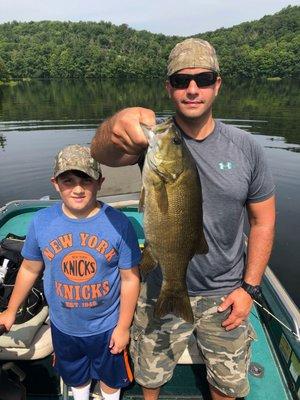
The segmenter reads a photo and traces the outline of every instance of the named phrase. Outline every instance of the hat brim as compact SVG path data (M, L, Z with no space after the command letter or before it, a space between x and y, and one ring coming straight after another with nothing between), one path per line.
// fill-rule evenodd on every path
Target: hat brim
M62 168L55 172L54 177L55 178L56 178L63 173L69 171L74 170L78 171L83 172L92 178L96 180L98 180L100 176L100 172L98 172L92 169L79 168L78 166L69 166L66 168Z

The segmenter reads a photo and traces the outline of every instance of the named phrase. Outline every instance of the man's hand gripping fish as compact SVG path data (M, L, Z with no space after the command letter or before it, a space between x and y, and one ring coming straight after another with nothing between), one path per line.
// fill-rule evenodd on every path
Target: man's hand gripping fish
M194 319L188 295L186 283L186 272L189 262L195 253L201 254L209 252L203 231L202 206L202 196L200 180L195 164L189 152L172 120L156 126L153 131L141 126L149 142L142 174L142 189L140 203L140 208L144 213L144 227L146 243L141 264L142 272L147 273L160 264L163 276L161 291L155 307L155 316L160 317L172 313L190 322Z

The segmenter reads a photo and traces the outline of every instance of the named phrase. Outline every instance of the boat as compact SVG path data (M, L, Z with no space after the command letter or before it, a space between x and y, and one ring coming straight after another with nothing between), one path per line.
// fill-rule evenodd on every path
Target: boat
M270 268L267 267L262 283L262 298L261 302L254 304L250 316L250 320L257 334L257 340L253 342L251 362L249 370L249 378L251 389L249 395L244 399L251 400L291 400L300 399L300 314L299 310ZM43 400L58 399L68 400L72 398L69 388L63 384L52 366L52 346L49 325L47 318L39 329L29 348L10 348L0 347L0 364L7 369L11 368L20 378L27 394L27 399ZM180 359L172 379L161 389L160 399L207 399L209 390L205 377L205 368L197 350L195 341L191 340L188 347ZM45 198L37 200L25 200L13 201L0 208L0 240L10 233L18 235L25 235L30 221L36 211L54 204L57 200ZM106 197L100 199L123 211L130 219L136 231L141 248L144 242L142 214L138 212L138 194ZM123 394L123 399L128 400L141 399L142 395L140 387L133 383ZM96 384L91 395L95 398L99 398Z

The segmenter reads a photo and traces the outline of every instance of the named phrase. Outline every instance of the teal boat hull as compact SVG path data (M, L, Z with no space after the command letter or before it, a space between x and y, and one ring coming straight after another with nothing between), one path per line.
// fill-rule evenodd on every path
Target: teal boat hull
M296 399L300 397L300 380L299 375L300 341L291 334L280 325L269 318L264 318L259 309L253 307L250 317L250 321L257 334L257 340L252 343L252 366L257 375L249 373L250 393L245 399L249 400L283 400ZM203 399L208 398L209 389L205 376L205 368L203 364L180 364L176 367L173 378L161 389L161 399ZM15 362L26 372L25 384L29 398L40 399L63 398L63 390L59 378L52 367L52 357L48 356L39 360L25 361L19 360ZM29 223L37 210L52 205L54 200L13 201L0 209L0 240L10 233L21 235L26 235ZM144 239L142 215L138 211L136 205L131 206L124 204L121 208L131 221L137 233L140 245L143 246ZM123 399L135 399L142 398L141 388L134 384L124 392ZM266 280L263 284L264 295L275 310L281 304L272 297L270 285ZM65 387L64 399L67 397L67 388Z

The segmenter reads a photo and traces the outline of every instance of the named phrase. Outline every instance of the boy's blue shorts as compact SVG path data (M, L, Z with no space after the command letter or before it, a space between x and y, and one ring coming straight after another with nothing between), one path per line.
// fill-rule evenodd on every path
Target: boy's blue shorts
M134 379L129 365L127 352L125 351L119 354L111 354L109 347L109 342L113 329L99 334L87 337L81 337L68 335L63 333L52 324L51 327L52 338L55 355L55 366L59 374L67 385L74 387L81 386L89 382L91 379L100 380L110 387L115 388L127 387Z

